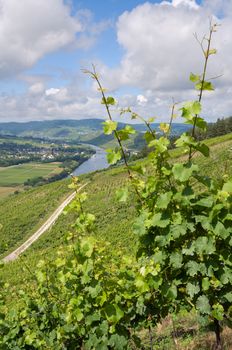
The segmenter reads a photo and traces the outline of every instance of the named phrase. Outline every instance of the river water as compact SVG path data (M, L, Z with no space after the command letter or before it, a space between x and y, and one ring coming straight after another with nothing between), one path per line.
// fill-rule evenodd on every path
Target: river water
M92 145L86 145L94 149L96 152L93 156L76 168L72 173L75 177L76 176L88 173L107 168L109 167L106 156L106 152L102 148Z

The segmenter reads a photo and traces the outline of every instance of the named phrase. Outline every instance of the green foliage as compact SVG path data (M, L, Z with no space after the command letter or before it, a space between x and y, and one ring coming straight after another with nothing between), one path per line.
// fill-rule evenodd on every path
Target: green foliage
M139 271L139 266L135 263L132 269L132 260L125 257L122 261L112 254L109 255L103 245L90 236L81 238L80 235L92 231L94 227L94 216L83 211L83 205L86 199L86 193L77 194L75 201L70 205L70 210L75 210L78 215L75 225L79 238L75 239L72 233L67 236L69 254L65 257L61 251L56 258L48 263L40 260L36 274L37 289L30 297L22 291L21 296L24 302L17 311L8 312L3 304L0 316L0 348L17 349L41 349L132 349L134 343L139 347L140 339L131 332L139 327L139 320L143 319L147 311L146 302L152 296L148 295L146 288L142 288L145 282Z
M107 157L108 163L112 165L117 163L121 158L121 154L120 150L116 149L115 150L109 149L106 150L107 153Z
M160 311L155 314L165 316L173 310L179 310L183 307L187 310L194 307L202 314L215 320L215 324L226 316L227 320L232 309L227 297L232 285L231 272L232 259L231 250L232 241L231 236L232 200L231 181L224 180L220 184L216 183L211 179L207 179L199 173L199 167L192 162L193 151L202 153L205 157L209 157L209 147L205 144L195 140L195 128L206 130L206 122L200 116L202 95L205 90L210 91L214 90L212 83L206 80L206 70L209 56L215 54L216 50L210 48L212 36L217 26L210 24L209 38L204 38L201 44L205 60L204 69L202 75L190 74L190 80L195 83L195 89L200 91L198 100L185 103L181 110L186 123L193 125L192 135L183 134L176 142L176 147L186 148L189 156L184 162L172 164L169 162L170 154L168 150L169 143L168 134L170 130L173 117L173 107L169 126L162 122L160 129L164 135L158 139L153 131L149 128L149 124L145 121L148 128L146 139L148 145L152 150L149 156L149 165L142 175L133 173L125 161L131 183L138 198L138 209L139 215L134 226L134 231L139 237L140 242L137 254L138 261L143 263L142 271L144 275L149 263L158 264L152 277L143 281L140 276L136 285L140 288L141 292L150 291L155 287L157 294L155 299L159 301ZM95 72L91 75L96 79L105 102L108 115L111 122L110 104L105 96ZM122 142L115 129L115 133L122 155L124 152ZM132 119L139 117L127 107L126 112L131 114ZM207 50L202 46L205 39L207 43ZM194 187L200 187L201 191L196 192ZM218 338L218 329L214 329ZM159 271L159 277L157 282L157 271Z

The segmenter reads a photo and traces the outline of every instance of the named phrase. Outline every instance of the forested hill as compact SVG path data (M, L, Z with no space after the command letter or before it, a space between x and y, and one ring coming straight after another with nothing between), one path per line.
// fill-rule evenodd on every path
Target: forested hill
M219 136L231 133L232 131L232 116L231 116L227 118L218 118L216 122L214 123L208 123L206 132L200 132L198 129L197 131L197 135L196 135L198 139L204 139Z
M0 134L5 135L27 136L34 137L38 137L54 139L70 140L89 141L89 142L97 137L102 134L102 124L104 120L100 119L83 119L81 120L61 120L39 121L34 121L19 123L18 122L0 123ZM179 134L186 130L188 127L181 123L173 123L173 134ZM133 127L139 132L144 132L147 128L142 124L133 124ZM152 126L153 128L158 129L159 123L153 123ZM119 128L120 128L126 125L122 123L119 123Z

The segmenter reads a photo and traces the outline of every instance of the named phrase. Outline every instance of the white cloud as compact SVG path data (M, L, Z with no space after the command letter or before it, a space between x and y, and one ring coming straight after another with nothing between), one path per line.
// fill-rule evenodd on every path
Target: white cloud
M87 38L77 36L78 32L82 35L89 30L85 26L85 22L77 16L72 17L70 14L70 8L61 0L0 0L0 78L6 78L10 76L14 76L25 69L32 67L40 58L47 54L58 50L72 44L73 47L78 45L82 46L93 44L96 34L93 40L89 32ZM93 25L89 19L89 29Z
M59 88L50 88L46 90L45 93L46 96L49 96L58 94L60 90Z
M144 96L140 94L140 95L137 96L137 99L138 105L145 105L148 101L148 99Z
M42 82L38 82L33 84L29 87L29 92L31 95L35 95L40 94L44 91L44 84Z
M97 69L102 78L103 86L115 93L119 101L120 106L130 106L142 115L147 116L157 115L163 120L168 120L173 97L176 102L198 98L188 78L190 72L202 73L203 59L201 50L192 33L198 32L199 37L208 31L208 17L212 15L221 25L213 39L213 47L218 48L218 53L210 58L208 73L208 77L213 77L222 73L223 77L213 81L216 87L215 92L204 95L203 104L203 113L210 121L219 117L232 115L231 89L232 83L232 67L231 63L232 49L231 41L232 25L232 2L227 0L205 0L203 5L197 5L194 0L174 0L156 4L147 2L120 16L117 23L117 38L123 52L120 65L111 70L106 64L98 62ZM30 86L25 96L0 96L0 118L4 118L7 110L8 120L15 120L19 116L25 120L38 119L73 118L79 119L86 118L100 118L105 116L104 107L99 103L100 97L94 84L90 90L79 75L75 80L68 82L65 87L49 83L50 88L46 87L46 78L37 80L34 76L28 82ZM90 32L95 33L93 26L86 36L84 22L91 23L91 17L88 12L80 13L76 19L70 17L66 8L66 17L59 23L65 23L70 30L67 42L74 40L76 31L79 30L79 38L85 41L85 44L79 43L81 47L86 48L91 40ZM35 2L43 7L46 0L21 0L25 2ZM27 49L19 56L25 68L23 57L27 57ZM61 1L51 0L45 4L53 2L64 7ZM127 94L120 93L120 88L127 88ZM128 93L131 87L136 89L134 93ZM66 25L59 24L58 28L66 28ZM31 47L34 53L34 47L39 47L40 39L37 45ZM16 57L16 66L19 70L19 65ZM24 38L23 30L19 31ZM18 1L8 0L10 3ZM32 39L25 41L31 43ZM0 59L3 54L1 49ZM30 48L29 44L24 47Z
M176 7L184 5L187 6L192 9L197 9L200 7L196 4L195 0L173 0L172 3L173 6Z
M198 33L200 40L209 30L209 17L221 24L217 33L214 33L212 45L218 49L217 55L211 56L208 67L208 78L222 74L223 76L213 82L216 87L216 94L212 93L213 99L209 93L204 95L206 117L211 120L223 115L228 115L232 113L230 100L231 96L228 89L232 84L232 67L231 63L232 49L231 41L232 23L232 2L221 0L207 0L200 6L193 0L173 0L172 2L164 1L159 4L145 3L128 12L123 13L118 19L117 28L117 38L124 51L120 66L112 70L105 66L100 66L100 71L104 81L104 85L112 90L125 86L129 86L139 88L144 96L148 99L148 90L153 96L153 101L150 97L148 103L143 105L143 110L146 114L150 110L150 114L156 113L155 109L151 112L151 107L158 108L162 118L167 118L167 111L164 106L171 102L173 96L177 101L186 100L189 96L197 98L197 93L193 93L193 84L189 82L189 75L191 71L198 74L202 72L204 58L199 45L192 34ZM156 96L163 101L163 108L160 108L160 104L154 103ZM217 103L217 108L210 108L213 102Z

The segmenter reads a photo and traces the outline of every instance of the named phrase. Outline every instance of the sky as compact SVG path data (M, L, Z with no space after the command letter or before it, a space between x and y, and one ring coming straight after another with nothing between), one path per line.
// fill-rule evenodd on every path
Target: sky
M213 35L212 47L217 49L217 54L210 57L207 76L215 84L215 91L204 93L202 116L211 121L232 115L232 42L231 38L232 28L232 0L50 0L0 0L0 122L63 119L105 118L106 114L100 102L101 98L96 85L90 77L83 73L82 69L91 69L91 64L95 65L103 86L107 89L107 94L116 98L117 104L113 112L117 120L122 120L118 112L122 108L130 107L134 112L141 114L144 118L156 117L157 122L168 121L172 102L182 102L198 99L197 93L189 79L189 73L202 74L204 58L199 44L193 34L196 33L200 41L208 31L210 18L219 25L217 32ZM182 122L179 116L175 121Z

